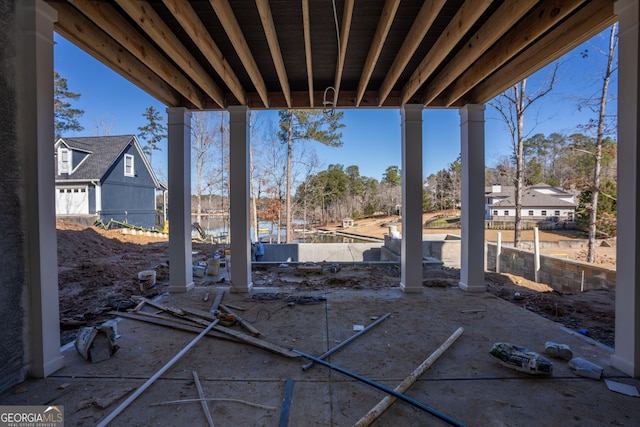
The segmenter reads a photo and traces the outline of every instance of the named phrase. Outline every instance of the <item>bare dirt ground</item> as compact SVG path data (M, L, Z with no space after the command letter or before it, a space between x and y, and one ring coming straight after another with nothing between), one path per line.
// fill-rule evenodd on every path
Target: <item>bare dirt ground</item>
M162 291L162 284L168 282L168 242L166 238L123 234L121 230L107 230L58 222L58 248L61 342L65 343L74 339L77 328L101 323L111 317L107 313L113 310L124 310L133 306L132 295L154 296ZM488 272L485 276L488 292L575 330L584 330L585 334L613 348L615 293L610 291L592 291L571 295L558 293L545 285L532 282L516 276ZM325 265L322 274L312 274L301 272L294 267L262 267L254 269L253 278L256 287L284 286L310 290L330 287L358 289L375 289L399 286L400 274L398 267L342 266L339 271L333 271L330 265ZM380 218L358 221L348 232L380 238L388 231L389 224L397 225L397 218ZM429 287L456 286L459 279L459 269L445 269L437 271L425 271L423 285ZM137 273L144 270L155 270L158 287L144 292L140 290ZM217 248L213 245L193 242L194 263L210 258ZM615 268L615 248L599 248L600 264ZM557 239L576 239L576 234L540 232L540 240ZM562 248L563 256L574 259L584 257L586 249L569 250ZM221 283L212 281L216 276L206 276L202 278L194 278L197 286L213 286ZM456 230L425 230L425 233L456 233ZM485 235L490 242L496 235L488 230ZM509 241L509 232L503 231L502 240Z

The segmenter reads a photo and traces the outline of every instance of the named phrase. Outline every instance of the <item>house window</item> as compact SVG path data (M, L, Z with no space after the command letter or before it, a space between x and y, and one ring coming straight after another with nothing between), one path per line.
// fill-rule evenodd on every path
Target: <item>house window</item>
M529 210L528 213L529 216L533 216L534 215L534 211L533 210Z
M546 210L542 210L541 213L542 216L546 216L547 215L547 211Z
M504 216L509 216L509 211L508 210L504 210Z
M125 154L124 157L124 175L126 176L133 177L134 175L134 156L129 154Z
M66 148L60 148L59 153L60 154L58 167L59 171L59 174L65 173L69 173L70 172L69 161L69 150Z
M560 216L560 210L555 210L554 213L555 216Z
M498 211L496 210L494 210L493 213L494 216L498 216Z

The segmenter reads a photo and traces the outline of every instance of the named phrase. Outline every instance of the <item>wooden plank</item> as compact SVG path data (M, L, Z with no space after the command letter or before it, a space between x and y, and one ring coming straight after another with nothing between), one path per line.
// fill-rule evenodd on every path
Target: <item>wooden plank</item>
M220 308L227 313L235 317L239 325L248 331L251 335L255 337L259 337L263 335L260 331L240 316L234 312L227 306L223 304L220 304Z
M224 289L219 289L221 290L218 290L216 297L211 307L210 312L214 313L213 312L218 310L219 305L221 302L224 295L225 291Z

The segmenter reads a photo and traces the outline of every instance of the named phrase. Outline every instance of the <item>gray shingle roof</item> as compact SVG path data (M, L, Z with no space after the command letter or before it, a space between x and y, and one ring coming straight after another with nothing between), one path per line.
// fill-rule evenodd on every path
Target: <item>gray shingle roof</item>
M525 188L522 198L522 208L545 207L551 208L552 207L565 207L569 208L578 206L576 203L563 200L560 197L571 197L571 195L561 190L556 189L546 184L538 184ZM492 204L490 207L515 208L515 195L512 195L507 198ZM553 189L558 193L554 195L550 194L545 194L539 191L537 191L543 189Z
M70 149L85 151L90 153L71 175L57 175L56 169L56 181L83 180L100 180L129 144L133 144L134 140L134 135L123 135L119 136L109 136L66 138L62 138L62 142L66 144Z

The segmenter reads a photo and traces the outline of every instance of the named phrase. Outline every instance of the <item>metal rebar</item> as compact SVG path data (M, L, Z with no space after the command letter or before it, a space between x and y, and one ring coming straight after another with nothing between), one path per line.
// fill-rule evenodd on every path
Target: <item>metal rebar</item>
M431 414L453 426L461 427L465 427L463 424L422 403L410 397L396 391L388 387L335 365L297 350L293 349L293 352L315 362L323 365L346 375L350 377L370 385L410 404Z
M365 328L348 338L317 358L324 359L330 355L343 347L358 337L374 327L380 323L391 315L391 313L387 313ZM315 361L311 361L303 366L301 370L305 371L312 367Z

